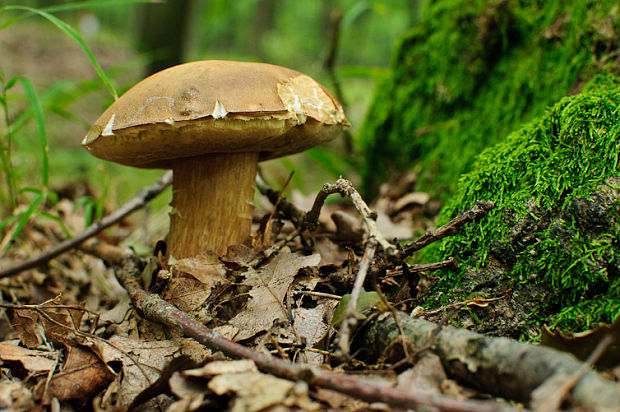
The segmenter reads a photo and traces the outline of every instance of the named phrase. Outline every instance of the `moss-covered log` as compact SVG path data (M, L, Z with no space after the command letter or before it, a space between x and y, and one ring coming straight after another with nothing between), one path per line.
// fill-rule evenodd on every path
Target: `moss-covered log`
M512 289L513 293L490 307L470 312L468 319L482 331L516 336L526 331L525 337L535 337L544 322L565 329L582 330L592 327L598 322L610 323L620 312L620 82L614 77L601 75L586 85L582 93L561 100L542 117L508 136L506 140L483 152L477 160L474 170L462 176L457 193L442 210L442 219L446 220L481 199L495 201L495 207L480 224L467 226L458 235L426 250L428 260L441 260L452 255L459 260L461 266L446 273L427 303L438 305L477 296L492 297Z
M604 71L620 72L620 60L618 56L620 32L618 0L552 0L544 1L518 0L438 0L429 2L422 22L404 36L397 50L393 64L392 76L380 86L360 134L367 156L365 175L366 193L370 194L393 172L421 165L420 189L443 195L453 193L460 174L471 169L474 157L486 147L498 142L564 96L580 90L585 81Z

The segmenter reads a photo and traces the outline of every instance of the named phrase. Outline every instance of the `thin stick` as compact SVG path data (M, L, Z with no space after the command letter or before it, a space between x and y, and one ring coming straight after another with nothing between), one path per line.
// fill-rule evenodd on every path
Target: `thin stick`
M441 395L434 395L414 390L402 391L387 385L354 377L306 364L297 364L256 351L227 339L164 300L160 296L146 292L136 279L140 277L139 262L129 254L125 254L124 262L110 261L115 267L115 272L119 281L127 291L138 313L146 319L174 328L186 336L194 339L212 350L219 351L232 358L241 358L253 360L261 371L294 381L302 380L316 386L334 390L370 402L383 402L393 406L412 409L422 405L429 405L441 411L463 412L468 411L514 411L514 409L489 402L456 399Z
M587 373L591 370L593 365L597 362L604 353L613 342L613 337L609 334L607 334L599 341L596 347L580 367L580 368L567 378L565 382L553 393L547 396L544 402L538 405L536 410L542 412L550 412L559 410L563 401L571 391Z
M164 191L172 182L172 172L168 172L156 183L140 190L137 195L124 204L121 208L91 225L79 234L58 244L39 255L10 267L4 269L0 269L0 279L14 275L26 270L34 268L74 248L135 211L143 207L151 200Z
M369 208L359 193L354 187L350 181L340 178L333 184L325 184L317 196L311 209L304 218L303 223L303 227L313 231L318 225L318 220L321 209L326 199L330 194L339 193L350 198L354 206L363 219L367 227L368 231L369 240L374 238L387 254L397 254L397 248L386 240L380 232L376 223L377 214Z
M256 179L256 186L260 193L267 197L271 203L287 217L296 227L300 226L303 219L306 214L285 198L280 191L277 191L269 187L260 176L258 173Z
M488 213L494 206L493 202L487 202L477 201L472 209L468 211L459 213L459 215L446 224L437 229L435 232L428 232L417 240L400 247L401 258L406 257L432 243L445 237L455 235L460 227L469 222L478 219L487 215Z
M357 323L357 303L366 278L367 273L375 254L377 243L374 239L370 239L366 246L365 252L360 263L358 271L347 307L345 318L342 323L338 346L340 351L339 356L348 356L350 352L350 331Z

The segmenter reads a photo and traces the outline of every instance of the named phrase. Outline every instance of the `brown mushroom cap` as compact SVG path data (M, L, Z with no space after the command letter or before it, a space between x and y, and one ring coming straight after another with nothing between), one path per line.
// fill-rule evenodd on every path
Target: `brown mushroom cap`
M155 74L135 85L107 109L92 126L82 143L91 154L100 158L135 167L152 168L169 168L171 160L210 153L259 152L260 161L300 152L332 139L348 124L341 107L328 91L310 77L296 71L268 64L225 61L197 61L176 66Z

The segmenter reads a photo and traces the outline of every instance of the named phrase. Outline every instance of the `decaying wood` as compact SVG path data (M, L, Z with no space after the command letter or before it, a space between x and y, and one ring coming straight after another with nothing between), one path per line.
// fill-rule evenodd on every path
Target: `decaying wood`
M552 379L569 378L577 373L583 364L570 354L546 347L523 343L508 338L486 336L463 329L446 327L437 330L438 326L432 322L412 318L403 313L399 313L398 323L413 346L413 351L429 348L440 357L446 370L453 378L494 395L529 403L533 392ZM606 380L592 370L583 375L571 392L569 401L572 406L599 411L617 411L620 404L620 391L615 383ZM357 345L362 346L370 353L379 358L400 337L392 315L386 314L369 323L362 333L358 334Z
M431 406L441 411L514 411L514 409L491 402L458 399L419 391L404 391L393 388L389 384L333 372L314 366L291 362L262 353L228 340L164 300L160 296L146 292L141 286L138 280L140 276L139 261L129 253L125 253L117 247L107 245L93 251L113 265L118 279L128 292L136 309L145 319L162 324L180 331L184 336L192 338L209 348L219 351L232 358L243 358L253 360L261 371L292 380L303 380L312 385L344 393L359 399L371 402L383 402L393 406L408 408L414 408L423 405Z
M158 181L154 184L142 189L131 199L120 208L114 212L91 225L79 234L62 242L39 255L31 259L26 260L12 266L0 270L0 278L8 277L33 268L45 263L66 252L77 247L85 241L95 236L105 229L116 223L133 212L143 207L152 199L164 191L172 182L172 172L168 172Z

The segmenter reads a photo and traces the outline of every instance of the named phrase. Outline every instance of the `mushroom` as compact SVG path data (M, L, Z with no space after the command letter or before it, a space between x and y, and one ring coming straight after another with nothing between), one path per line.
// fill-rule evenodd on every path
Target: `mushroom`
M336 137L348 124L340 104L325 88L308 76L293 70L268 64L225 61L197 61L169 68L144 79L119 98L98 118L82 142L83 146L96 157L126 165L143 168L173 168L173 192L168 255L178 259L193 256L210 250L222 256L230 245L242 243L250 237L255 180L258 162L306 150Z

